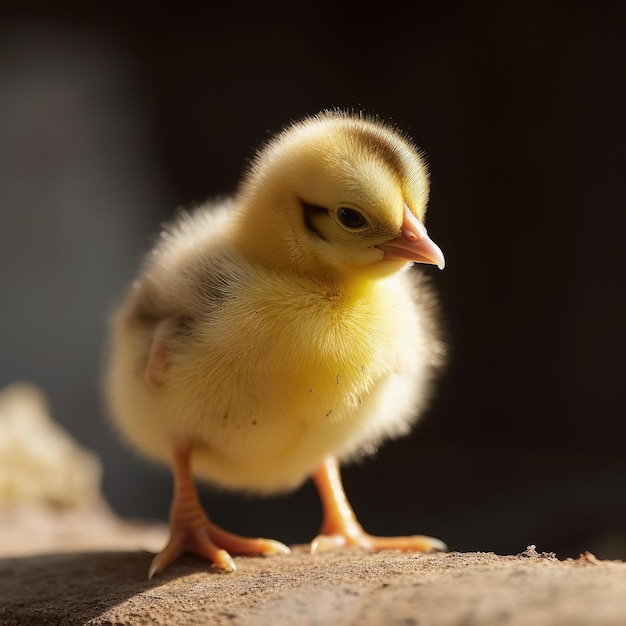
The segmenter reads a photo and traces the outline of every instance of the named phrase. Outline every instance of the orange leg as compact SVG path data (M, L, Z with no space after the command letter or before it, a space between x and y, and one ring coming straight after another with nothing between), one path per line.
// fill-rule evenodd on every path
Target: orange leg
M337 462L333 457L327 457L313 475L313 479L320 495L323 509L323 523L320 533L311 544L311 552L314 553L340 547L351 546L358 546L375 551L391 549L406 551L429 552L447 550L446 545L439 540L431 537L420 535L401 537L377 537L366 533L358 522L352 508L347 499L343 486Z
M217 568L231 572L237 569L230 554L265 555L289 552L289 548L278 541L267 539L242 537L228 532L211 522L200 504L190 468L191 446L185 446L175 450L173 462L174 492L170 513L170 535L168 543L162 551L155 556L149 569L148 579L162 571L184 553L192 553L211 561Z

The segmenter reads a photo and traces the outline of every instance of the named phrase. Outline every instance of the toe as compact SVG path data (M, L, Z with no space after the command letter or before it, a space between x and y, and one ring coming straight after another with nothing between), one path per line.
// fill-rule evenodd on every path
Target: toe
M428 553L434 552L447 551L447 545L440 540L432 537L421 535L398 537L379 537L369 536L371 549L378 551L383 550L395 550Z

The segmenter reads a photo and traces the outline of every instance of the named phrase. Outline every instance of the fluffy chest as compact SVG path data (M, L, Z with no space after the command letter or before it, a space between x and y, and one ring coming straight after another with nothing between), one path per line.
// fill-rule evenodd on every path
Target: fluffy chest
M341 420L354 411L377 383L391 372L406 369L410 346L417 334L416 307L403 291L391 283L365 290L344 291L317 285L312 286L274 276L263 280L253 280L241 286L201 323L179 358L181 373L187 381L197 379L199 388L206 390L225 413L230 406L229 417L253 412L279 418L288 414L291 419L321 419Z
M387 397L391 381L414 376L419 335L419 314L406 289L392 284L362 292L349 293L309 288L292 280L287 286L278 281L271 285L255 280L233 294L205 319L187 343L172 356L171 383L185 392L184 415L174 421L201 446L198 462L203 463L208 476L220 474L223 482L250 484L250 475L258 476L259 486L300 480L324 454L334 453L364 430L376 433L380 428L372 423L382 419L392 422L396 407L387 407L383 412L373 398Z

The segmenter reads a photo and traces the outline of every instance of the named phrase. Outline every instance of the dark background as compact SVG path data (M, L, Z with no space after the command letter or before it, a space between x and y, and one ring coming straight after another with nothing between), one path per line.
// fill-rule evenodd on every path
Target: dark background
M427 269L440 292L452 357L432 408L410 437L390 444L344 473L348 493L366 529L376 533L427 533L444 539L454 549L517 553L532 543L563 558L590 549L603 558L626 558L625 246L624 151L625 9L598 2L531 2L518 2L377 4L326 5L250 8L235 2L222 7L115 8L109 3L21 4L3 10L0 26L0 385L23 378L38 383L49 396L55 418L104 461L104 494L123 516L165 519L170 499L170 473L137 457L117 437L107 420L99 389L108 315L162 222L178 207L234 190L243 165L260 144L289 121L331 106L362 109L398 123L426 153L433 174L428 230L446 253L446 270ZM305 543L315 534L322 519L315 491L309 483L293 495L267 500L244 499L201 490L210 515L231 530Z

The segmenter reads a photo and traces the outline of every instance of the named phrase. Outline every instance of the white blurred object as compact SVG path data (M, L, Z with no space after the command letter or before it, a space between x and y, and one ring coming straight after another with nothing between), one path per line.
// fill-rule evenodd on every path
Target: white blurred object
M167 537L167 525L122 520L113 513L100 492L101 464L96 455L82 447L51 418L46 398L39 388L29 383L22 382L13 384L0 391L0 557L79 551L122 550L158 550Z
M41 503L63 508L90 505L100 498L99 489L101 474L101 464L96 456L82 447L50 417L48 405L43 393L34 385L27 383L16 383L4 389L0 394L0 506L9 503Z

